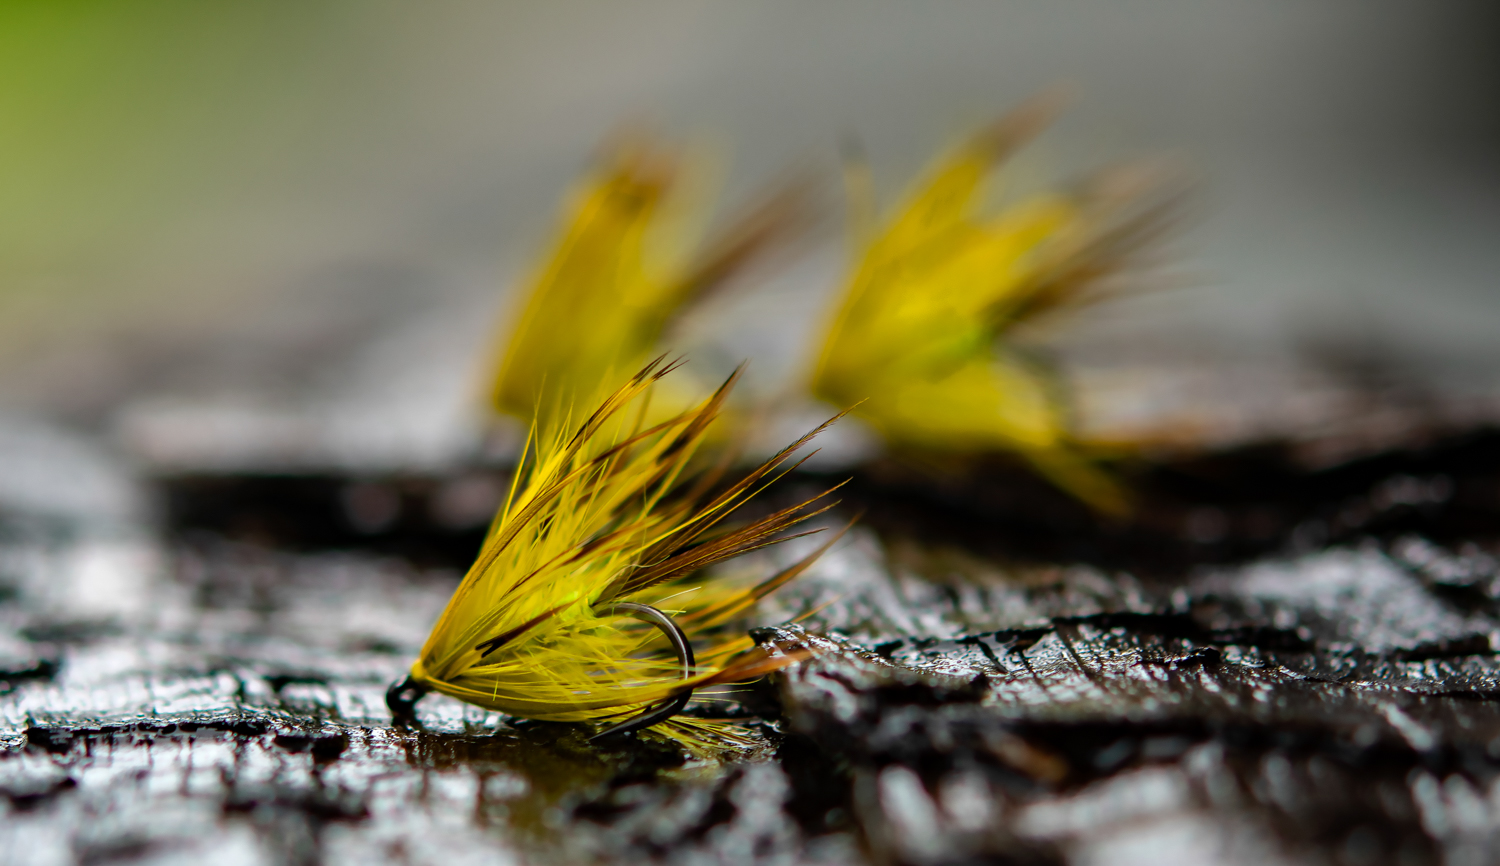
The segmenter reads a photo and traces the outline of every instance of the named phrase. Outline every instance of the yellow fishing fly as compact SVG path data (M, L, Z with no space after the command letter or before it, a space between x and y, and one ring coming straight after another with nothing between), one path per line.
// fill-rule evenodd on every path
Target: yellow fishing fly
M405 682L392 687L386 699L397 716L411 712L412 702L428 689L511 715L541 720L616 723L603 734L651 727L693 746L724 732L722 725L678 715L696 688L751 679L789 663L756 650L748 637L728 635L726 627L762 597L803 571L827 546L754 586L734 585L707 578L702 570L715 563L804 533L783 536L784 531L833 507L820 496L731 528L725 518L761 488L794 467L793 453L827 425L821 426L732 484L722 484L723 466L686 477L699 446L738 377L738 372L698 406L659 423L646 423L650 388L673 368L656 359L617 390L574 429L552 432L540 427L476 559L439 618Z
M851 411L874 427L893 448L958 453L1005 450L1019 453L1060 486L1100 509L1120 512L1126 503L1118 486L1087 459L1070 434L1068 409L1058 375L1007 340L1019 327L1050 312L1077 307L1101 298L1106 278L1118 272L1133 253L1161 230L1168 214L1163 203L1141 206L1118 194L1039 195L991 215L983 211L983 193L996 167L1048 120L1050 105L1039 100L973 137L940 162L885 226L859 239L859 258L843 291L811 378L811 391L820 398L841 405L858 405Z
M491 402L498 412L552 428L571 406L597 404L613 386L658 353L658 339L685 311L700 302L749 261L792 233L808 218L803 193L795 187L783 187L732 220L729 227L689 254L686 229L696 213L682 203L685 168L677 155L639 139L618 142L600 168L582 184L567 207L562 228L545 263L523 293L523 304L492 377ZM696 388L679 376L657 388L653 408L659 419L691 406L709 389Z

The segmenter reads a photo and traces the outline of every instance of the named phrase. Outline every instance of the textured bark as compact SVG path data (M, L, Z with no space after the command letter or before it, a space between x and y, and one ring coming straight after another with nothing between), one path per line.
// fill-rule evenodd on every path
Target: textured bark
M215 862L1044 863L1134 862L1485 863L1500 846L1500 666L1494 654L1500 574L1493 544L1500 499L1495 437L1477 435L1322 471L1246 453L1159 466L1140 478L1145 502L1134 523L1097 522L1002 466L927 481L897 466L862 470L850 493L872 516L816 567L761 608L755 638L772 650L807 649L816 657L702 714L736 712L760 734L760 749L725 766L693 759L651 734L593 748L583 727L519 722L430 696L418 706L419 727L392 726L382 696L414 655L477 539L471 526L435 518L442 492L469 479L206 478L158 480L167 522L7 514L0 521L0 810L0 855L9 863ZM394 489L401 508L379 528L350 513L349 485ZM767 570L802 553L801 542L751 562Z

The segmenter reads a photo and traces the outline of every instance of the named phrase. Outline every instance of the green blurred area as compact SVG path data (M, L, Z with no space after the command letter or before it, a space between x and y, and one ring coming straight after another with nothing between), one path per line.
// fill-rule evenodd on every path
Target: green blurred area
M912 5L898 0L585 2L314 0L232 3L0 0L0 401L54 405L53 394L83 387L76 357L111 372L187 363L164 344L213 341L217 330L268 310L305 317L309 298L346 273L372 299L380 281L430 307L444 287L491 299L532 261L553 223L558 198L608 133L631 121L655 122L667 137L705 133L734 146L725 203L750 195L789 165L809 165L836 191L839 141L861 141L888 201L952 135L1057 82L1076 82L1083 97L1033 154L1062 171L1167 151L1183 154L1204 179L1212 203L1183 246L1206 287L1145 309L1122 339L1152 345L1245 343L1247 353L1280 354L1296 328L1336 330L1363 316L1420 352L1441 348L1465 368L1494 355L1500 126L1494 111L1500 16L1480 0L1427 6L1400 0L1335 0L1321 4L1203 3L1199 0L1094 0L1068 8L1019 0ZM778 333L794 318L820 316L817 295L838 279L834 268L798 291L809 296L801 314L779 313ZM149 375L97 378L97 392L121 396Z
M196 3L192 2L39 2L0 3L0 342L0 353L11 354L62 330L125 316L132 303L159 292L184 293L192 281L184 277L233 252L237 245L203 235L203 215L232 206L246 209L244 230L255 231L254 205L275 189L305 180L327 156L327 139L309 133L309 128L336 121L341 80L360 73L359 42L339 37L360 4L321 2ZM232 287L197 285L194 291L212 293ZM167 314L155 304L141 313Z

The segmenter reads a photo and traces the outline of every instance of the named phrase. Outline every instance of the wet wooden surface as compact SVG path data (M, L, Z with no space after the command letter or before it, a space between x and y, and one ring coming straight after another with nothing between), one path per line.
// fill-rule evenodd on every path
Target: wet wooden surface
M410 662L478 539L458 516L455 489L480 500L493 473L432 477L169 477L137 479L138 508L6 512L0 536L0 690L0 852L13 864L149 862L293 863L408 862L850 863L1092 862L1488 863L1500 839L1499 566L1491 527L1500 526L1500 440L1481 431L1320 471L1257 451L1157 466L1137 476L1145 505L1133 523L1098 521L1001 464L944 479L886 463L857 469L846 507L867 510L864 525L745 625L772 651L813 650L817 658L751 690L734 710L758 732L759 747L726 764L696 759L649 735L598 749L579 726L525 723L429 696L414 727L392 726L382 695ZM765 570L798 554L794 546L747 564ZM372 523L369 501L399 504Z

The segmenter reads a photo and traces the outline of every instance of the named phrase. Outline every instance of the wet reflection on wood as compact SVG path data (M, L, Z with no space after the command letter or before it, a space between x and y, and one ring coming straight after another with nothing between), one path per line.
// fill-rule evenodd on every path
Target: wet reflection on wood
M393 726L382 702L451 591L475 538L471 527L429 519L431 502L467 479L161 479L144 489L165 495L164 526L148 510L7 512L0 522L0 809L6 862L463 863L517 862L746 863L1192 862L1487 863L1500 813L1500 671L1494 655L1500 568L1491 517L1499 505L1493 436L1474 435L1419 452L1393 452L1333 470L1266 469L1242 453L1211 458L1218 475L1165 463L1157 482L1135 524L1070 522L1040 504L1022 521L999 484L978 477L920 487L889 467L861 470L852 495L872 517L745 626L771 651L812 650L815 659L693 712L738 716L758 732L758 746L725 765L701 761L651 733L590 747L585 726L517 722L437 697L421 703L416 726ZM377 530L356 528L340 493L350 484L389 484L407 515ZM1247 514L1256 507L1275 513L1274 532L1254 537ZM802 555L801 541L752 565L769 568Z

